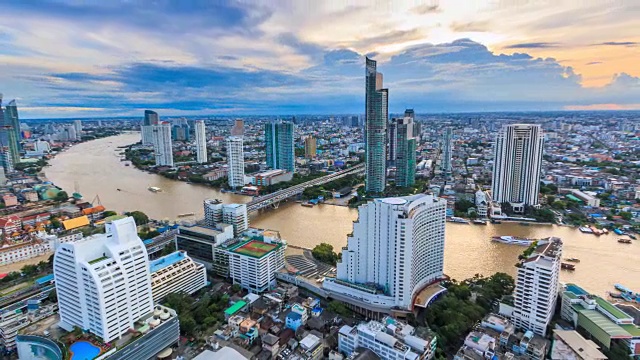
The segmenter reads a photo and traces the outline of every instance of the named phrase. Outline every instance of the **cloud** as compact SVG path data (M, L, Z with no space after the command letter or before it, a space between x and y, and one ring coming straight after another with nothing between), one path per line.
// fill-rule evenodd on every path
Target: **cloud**
M610 41L609 42L605 42L594 44L592 45L599 46L636 46L640 45L640 42L636 42L626 41L622 42Z
M557 43L543 42L530 42L528 43L520 43L508 45L504 48L507 49L530 49L549 48L553 48L558 47L561 45Z
M411 12L415 14L422 15L436 13L438 13L442 11L439 5L437 4L421 4L411 9Z
M491 23L490 21L472 21L470 22L461 23L457 22L453 22L450 27L452 31L457 32L485 32L490 31Z
M604 63L600 61L592 61L594 62L589 62L584 65L586 65L590 66L591 65L598 65Z

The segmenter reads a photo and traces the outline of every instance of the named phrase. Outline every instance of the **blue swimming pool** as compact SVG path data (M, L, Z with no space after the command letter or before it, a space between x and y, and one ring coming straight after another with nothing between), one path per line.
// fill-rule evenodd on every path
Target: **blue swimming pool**
M100 352L100 348L97 347L88 342L84 341L76 342L70 346L70 350L72 354L71 360L92 360L98 356Z

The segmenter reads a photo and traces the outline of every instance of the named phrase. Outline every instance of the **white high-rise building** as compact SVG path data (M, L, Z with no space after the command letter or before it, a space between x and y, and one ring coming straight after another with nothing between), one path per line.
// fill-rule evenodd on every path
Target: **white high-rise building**
M543 152L543 131L539 125L525 124L504 125L498 134L494 146L494 163L492 179L492 199L499 203L508 202L513 206L515 211L524 211L524 205L538 205L538 198Z
M199 290L207 285L207 278L205 266L192 260L185 251L177 251L150 262L150 266L153 300L157 304L169 293L177 293L181 292L191 294Z
M563 242L558 238L549 238L547 243L539 246L528 256L517 264L517 276L514 294L514 308L511 321L519 328L532 331L536 334L544 336L554 313L559 286L559 275L561 264Z
M446 206L446 201L431 195L419 194L406 197L377 199L359 207L359 219L354 223L352 235L348 237L347 247L343 248L341 261L337 265L337 275L335 279L327 278L323 284L323 288L361 303L382 308L398 307L407 309L411 307L414 295L426 285L443 277Z
M200 120L195 121L195 135L196 145L197 163L205 163L208 161L207 146L206 133L206 129L204 121Z
M228 172L228 185L233 188L241 187L245 185L244 172L244 164L243 141L242 137L236 136L231 136L226 139Z
M144 244L138 236L135 223L132 216L106 223L106 233L92 236L78 241L61 244L56 251L54 259L54 272L60 319L59 327L71 332L75 326L94 334L106 342L117 339L134 327L134 323L145 315L153 311L153 304L148 255Z
M276 279L275 274L285 266L284 255L286 248L286 242L275 241L265 238L264 241L256 240L251 240L245 241L226 251L228 253L229 275L233 282L253 293L260 293L275 287L276 283Z
M152 125L152 139L155 156L155 160L156 166L174 166L173 157L173 153L171 131L171 125L167 122L163 122L157 125Z
M224 204L218 199L207 199L203 201L204 209L204 219L207 226L214 228L218 228L220 223L232 225L234 230L233 232L235 237L239 237L242 233L248 229L249 224L246 204Z
M77 137L80 137L82 134L83 129L82 122L81 120L74 120L74 123L73 123Z
M153 126L149 125L142 125L141 128L141 139L142 145L153 145Z

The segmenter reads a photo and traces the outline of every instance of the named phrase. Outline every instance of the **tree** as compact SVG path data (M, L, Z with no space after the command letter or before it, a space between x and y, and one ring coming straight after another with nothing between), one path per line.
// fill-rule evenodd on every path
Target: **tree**
M125 212L125 215L133 217L135 222L138 226L146 224L149 222L149 218L144 212L138 211L133 211L131 212Z
M54 289L49 293L48 298L48 300L53 303L57 302L57 293L55 289Z
M231 288L232 292L234 293L238 293L242 289L240 285L238 284L233 284Z
M312 256L317 260L330 265L335 266L337 262L337 254L333 250L333 246L326 243L322 243L314 247L312 251Z
M29 264L22 267L21 272L26 276L30 276L34 275L38 273L38 266L36 265L31 265Z
M55 229L58 229L62 227L62 223L61 222L58 218L54 217L50 218L51 227Z
M57 193L54 198L54 201L61 202L67 201L69 197L66 191L61 191Z
M108 217L117 215L117 212L109 210L105 211L104 211L103 215L105 216L103 217Z
M619 214L624 220L629 221L632 219L632 214L631 212L621 211Z
M464 199L459 200L455 202L455 207L454 207L456 211L467 213L468 209L475 206L476 205L472 202L468 200Z
M339 301L333 300L328 304L327 309L329 311L336 314L343 316L349 316L351 315L351 311L345 306L345 304Z
M189 314L190 315L183 315L179 316L180 329L182 334L188 336L194 335L193 334L197 325L193 317Z
M165 246L162 250L162 251L161 255L163 256L168 255L176 251L176 247L174 242L171 242Z

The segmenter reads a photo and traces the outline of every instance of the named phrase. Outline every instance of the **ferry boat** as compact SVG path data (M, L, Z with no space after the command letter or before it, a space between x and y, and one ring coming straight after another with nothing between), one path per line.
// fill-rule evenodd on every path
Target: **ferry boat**
M572 271L575 270L575 265L567 263L561 263L561 269Z
M447 221L450 222L465 224L470 224L469 220L463 219L465 218L455 217L450 217L452 218L448 218Z
M628 237L634 240L638 239L635 237L637 236L631 235L633 234L628 234Z
M549 240L541 239L540 240L536 239L523 238L512 236L494 236L491 240L502 243L523 246L529 246L536 241L538 242L538 245L543 245L549 242L547 241Z
M494 224L500 224L503 222L499 221L501 220L491 219L491 222Z
M186 217L193 216L196 214L192 212L189 213L185 213L179 214L176 216L180 218L182 217Z
M477 219L473 221L473 224L480 225L487 225L487 222L485 220Z
M633 242L629 239L625 239L621 238L617 240L619 243L630 244Z
M599 229L594 226L591 226L590 228L592 231L592 233L598 236L602 235L603 233L603 231Z
M152 192L160 192L161 190L161 188L157 187L150 186L149 188L148 186L148 190Z
M304 207L311 207L315 206L313 204L308 202L305 202L301 204Z
M565 261L577 263L581 262L580 261L580 259L576 258L565 258Z
M590 229L592 228L586 227L579 227L579 230L584 233L592 233L594 232Z
M615 234L619 235L623 235L624 233L621 229L617 228L616 228L613 230Z
M631 290L627 288L623 285L619 284L614 284L614 288L619 291L625 293L632 292Z

